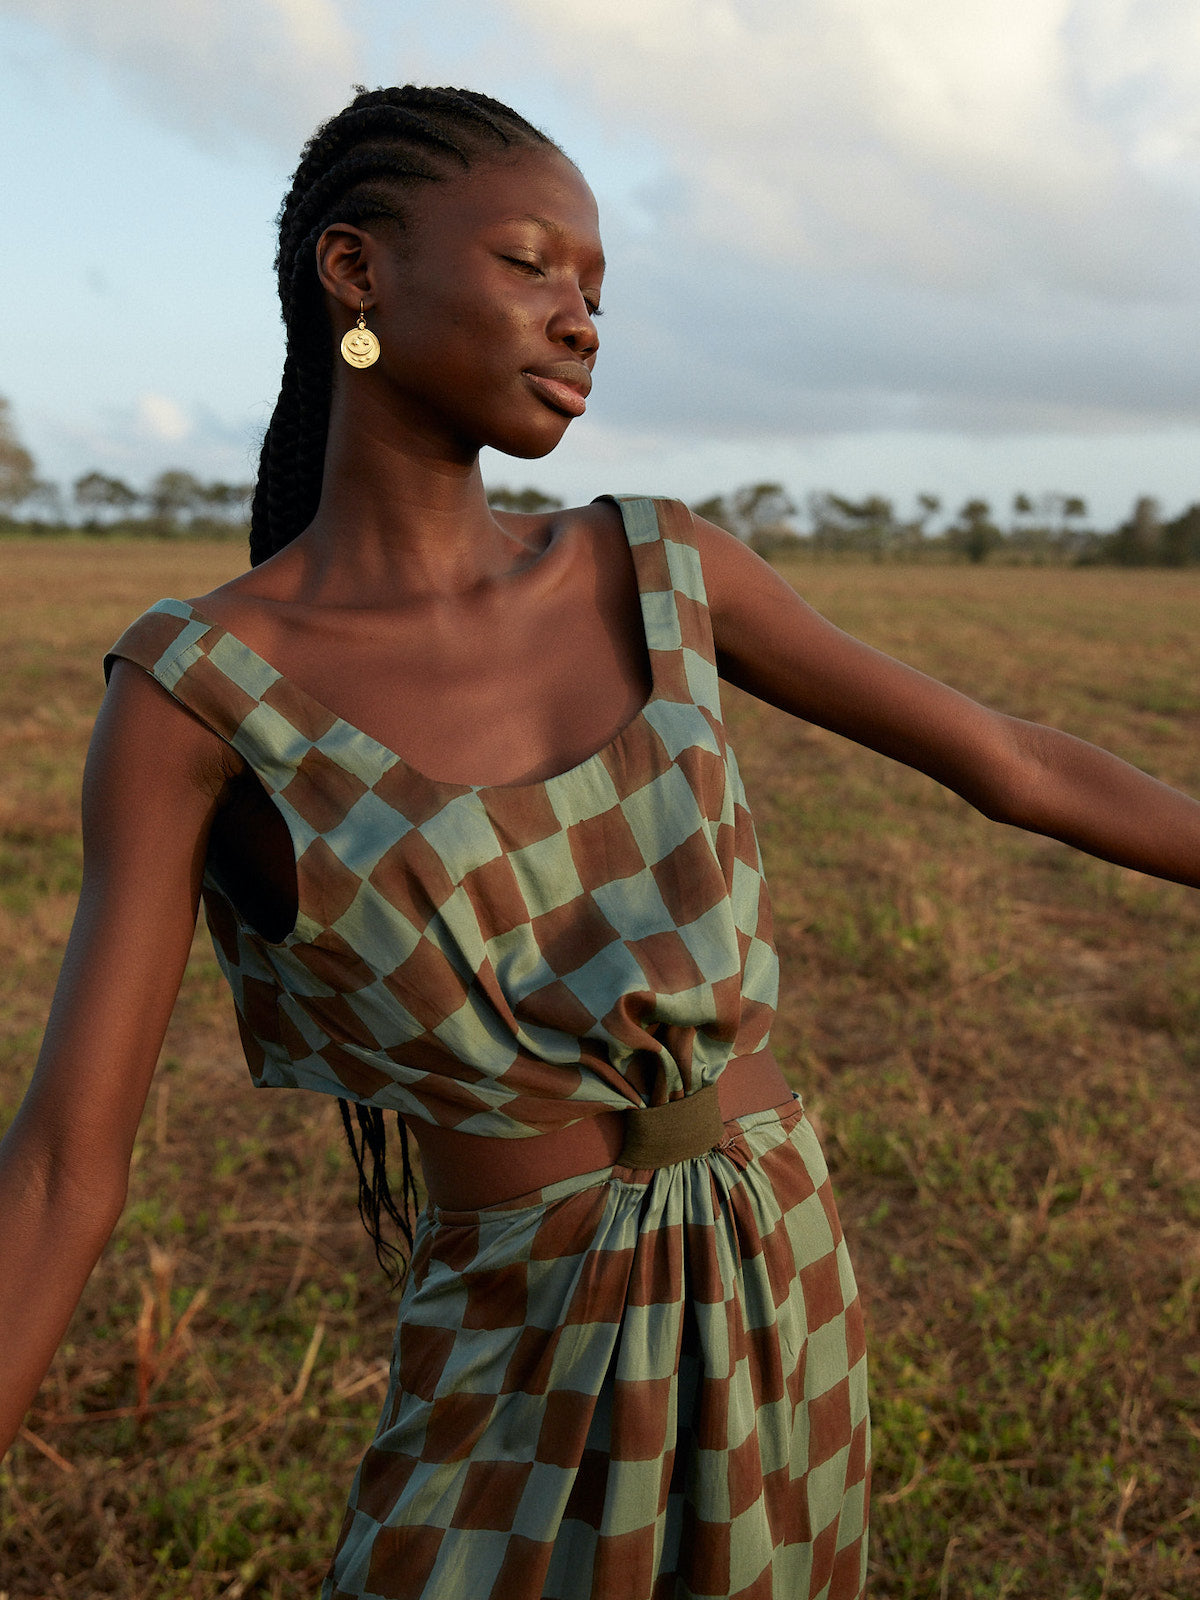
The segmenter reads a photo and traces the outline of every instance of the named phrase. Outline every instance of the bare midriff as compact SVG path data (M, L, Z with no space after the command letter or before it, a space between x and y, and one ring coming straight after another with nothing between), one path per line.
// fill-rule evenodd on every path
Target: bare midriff
M416 1136L426 1188L432 1203L445 1210L473 1210L499 1204L567 1178L618 1164L626 1134L626 1113L606 1109L556 1131L525 1138L488 1137L459 1132L412 1119L407 1125ZM796 1102L769 1047L752 1055L731 1058L716 1080L721 1121L727 1123L754 1112L776 1108L791 1109Z

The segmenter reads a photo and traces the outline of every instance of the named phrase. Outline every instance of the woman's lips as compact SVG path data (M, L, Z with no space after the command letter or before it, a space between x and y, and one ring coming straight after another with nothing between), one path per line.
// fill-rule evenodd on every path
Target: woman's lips
M581 363L562 363L542 370L526 369L522 374L542 399L555 409L571 417L581 416L586 411L586 396L591 386L591 374Z

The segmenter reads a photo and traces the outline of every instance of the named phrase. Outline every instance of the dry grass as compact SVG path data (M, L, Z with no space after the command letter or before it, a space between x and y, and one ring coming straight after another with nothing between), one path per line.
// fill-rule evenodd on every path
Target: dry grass
M1182 1600L1200 1593L1200 1247L1200 897L988 823L922 778L730 693L729 712L772 880L785 982L776 1043L825 1140L870 1312L877 1450L873 1594L881 1600ZM1 1480L0 1596L311 1597L332 1543L346 1487L381 1397L394 1310L359 1231L333 1107L303 1095L260 1095L248 1089L214 962L199 939L138 1144L130 1205ZM1002 708L1069 727L1200 793L1200 574L1147 572L808 567L790 573L814 604L848 629ZM79 875L75 794L105 646L144 604L164 593L199 593L240 564L230 546L79 545L6 545L0 727L7 749L0 789L0 1024L6 1040L0 1102L11 1113L32 1062Z

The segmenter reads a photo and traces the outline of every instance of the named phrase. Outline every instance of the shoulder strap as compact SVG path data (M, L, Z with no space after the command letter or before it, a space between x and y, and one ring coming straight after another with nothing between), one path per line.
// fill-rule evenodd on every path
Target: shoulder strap
M657 499L652 502L665 548L673 589L707 611L708 601L692 512L683 501L671 499Z
M715 645L707 594L692 512L683 501L660 499L653 502L661 535L680 640L678 658L686 689L686 697L719 720L721 716L720 694Z
M301 767L311 771L344 769L368 787L396 762L396 755L318 703L233 634L197 615L187 603L171 598L158 602L132 624L104 657L106 676L115 658L129 659L147 671L177 700L240 753L266 787L276 794L286 789Z
M219 629L196 616L185 602L164 598L136 619L107 652L103 660L106 679L116 658L129 660L149 673L163 688L227 742L236 743L240 728L259 702L260 694L234 681L210 659L210 648Z
M191 609L184 602L164 598L141 614L124 632L104 656L104 671L106 680L110 677L112 664L116 658L129 659L158 678L160 664L165 671L168 660L190 644L204 632L204 626L192 620Z
M707 597L696 538L693 514L682 500L620 495L604 495L596 498L611 500L620 507L627 538L634 555L640 588L643 592L670 589L687 596L699 605L707 606Z
M692 513L683 501L632 496L613 496L620 504L636 567L649 647L654 654L655 679L660 695L670 700L695 702L719 718L720 706L714 642L703 573Z
M275 670L217 626L197 616L185 602L165 598L137 618L104 656L106 678L115 659L128 659L145 670L178 701L241 754L262 781L274 792L286 784L306 750L334 719L326 716L322 727L300 730L298 715L286 716L271 703L288 689Z

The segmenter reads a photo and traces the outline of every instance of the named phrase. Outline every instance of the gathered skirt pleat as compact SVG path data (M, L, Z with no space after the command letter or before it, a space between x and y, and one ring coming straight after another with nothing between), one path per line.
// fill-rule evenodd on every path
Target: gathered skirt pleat
M323 1600L779 1600L857 1600L864 1593L870 1454L864 1333L859 1300L819 1144L798 1100L794 1109L758 1112L726 1125L727 1138L714 1151L676 1165L642 1172L618 1166L572 1177L499 1206L463 1213L429 1206L419 1220L411 1269L402 1298L388 1391L381 1420L356 1476Z

